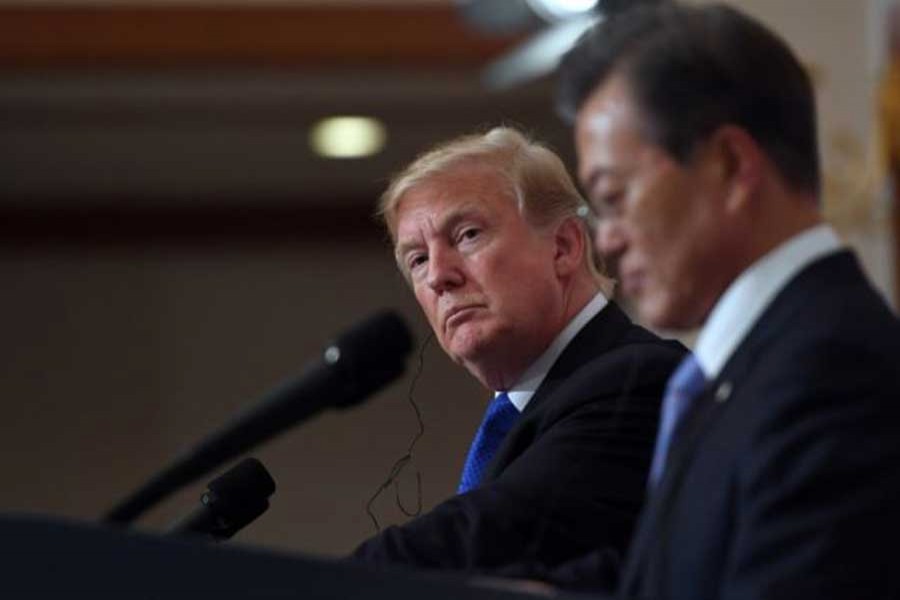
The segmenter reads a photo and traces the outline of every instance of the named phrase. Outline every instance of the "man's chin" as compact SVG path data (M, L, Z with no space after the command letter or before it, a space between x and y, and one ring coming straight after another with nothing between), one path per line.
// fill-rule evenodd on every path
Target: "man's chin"
M448 352L455 362L461 365L470 371L476 370L480 371L486 364L492 364L492 360L494 345L487 339L479 337L475 338L467 338L464 342L454 343Z
M654 329L661 330L670 330L679 329L679 320L665 300L653 294L644 293L633 300L640 320L646 325Z
M635 305L640 321L645 325L658 332L680 332L693 330L702 325L702 319L698 319L695 315L696 311L690 306L679 306L666 297L655 297L651 295L644 295L641 299L635 300Z
M470 342L465 344L454 345L451 349L450 355L454 358L455 361L463 365L481 362L488 354L487 350L488 346L486 344Z

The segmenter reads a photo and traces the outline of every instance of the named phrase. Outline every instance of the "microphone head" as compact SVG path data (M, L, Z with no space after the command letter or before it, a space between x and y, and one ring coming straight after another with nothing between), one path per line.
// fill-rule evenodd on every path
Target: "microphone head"
M275 482L267 470L258 459L248 457L220 476L212 480L208 485L208 489L221 498L228 499L229 502L238 504L248 501L256 502L266 499L272 495L276 488Z
M371 392L378 389L402 374L405 366L405 360L413 347L413 337L404 320L394 310L382 309L339 336L336 341L327 347L324 354L324 359L326 363L340 370L344 392L336 404L343 407L354 405L362 400Z
M347 331L325 350L324 359L309 366L304 374L283 384L226 426L202 441L116 506L104 518L111 523L127 523L174 490L206 473L212 468L325 408L353 406L403 374L406 357L413 347L413 338L403 319L395 311L381 310ZM252 502L264 489L263 502L275 490L274 482L259 462L249 459L210 483L210 496L225 498L250 494Z
M275 492L275 483L264 466L256 458L246 458L223 474L209 482L207 492L202 494L200 507L174 523L167 530L167 534L201 536L216 540L230 539L234 534L263 514L269 507L268 498Z

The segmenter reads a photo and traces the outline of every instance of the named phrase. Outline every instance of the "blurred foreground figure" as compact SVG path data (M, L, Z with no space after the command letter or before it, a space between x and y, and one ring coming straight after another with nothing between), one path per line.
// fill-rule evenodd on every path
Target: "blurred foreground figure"
M599 215L597 245L604 254L617 256L623 286L648 324L673 329L701 328L695 351L674 373L663 402L661 426L649 482L649 496L623 574L620 596L653 599L818 599L900 598L894 546L900 537L900 324L863 274L856 259L821 220L818 204L820 181L813 94L807 74L782 39L739 12L721 5L669 5L629 11L587 33L565 59L561 71L560 106L574 117L581 178Z
M900 4L892 3L889 8L885 25L887 34L887 61L879 86L877 100L878 132L881 145L881 159L888 185L891 203L891 218L893 226L894 250L895 297L900 299Z
M586 226L578 213L587 207L558 156L512 129L499 127L485 134L461 137L424 154L396 177L382 198L381 211L393 241L396 259L444 351L495 395L462 469L459 494L402 527L391 527L362 545L354 557L375 564L394 564L543 580L567 587L612 588L643 500L664 383L685 352L680 344L665 341L633 324L609 298L609 281L597 272ZM560 564L590 552L589 561L557 570Z

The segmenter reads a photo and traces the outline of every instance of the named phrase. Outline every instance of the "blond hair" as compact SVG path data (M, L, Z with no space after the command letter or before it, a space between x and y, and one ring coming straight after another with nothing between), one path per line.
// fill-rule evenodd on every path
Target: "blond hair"
M520 213L533 226L541 229L553 226L569 218L576 218L585 233L585 262L591 273L607 293L611 282L601 273L602 269L595 257L587 220L591 213L588 205L574 183L561 159L548 147L529 138L517 129L505 126L494 128L483 134L465 135L440 144L416 158L410 165L394 176L379 201L378 214L384 222L393 240L396 241L396 214L399 202L412 189L432 179L470 164L492 168L507 181Z

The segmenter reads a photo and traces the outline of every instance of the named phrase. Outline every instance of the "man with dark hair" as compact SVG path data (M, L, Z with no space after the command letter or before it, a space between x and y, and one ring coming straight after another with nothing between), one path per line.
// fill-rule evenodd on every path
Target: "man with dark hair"
M900 535L900 324L819 213L820 180L813 94L809 77L783 40L737 10L723 6L666 4L627 11L589 30L564 59L560 73L560 104L574 118L581 179L598 214L596 245L605 256L618 260L620 280L644 321L667 330L701 327L694 350L669 380L648 488L649 498L631 546L620 589L621 597L710 599L899 598L900 580L890 574L896 557L890 550Z
M457 495L403 526L390 527L358 547L354 558L376 565L404 565L451 571L538 579L569 587L593 586L612 589L641 507L665 381L685 353L680 343L664 341L631 322L610 299L612 283L595 268L593 249L581 213L588 208L562 162L552 151L512 128L500 127L483 134L463 136L429 150L396 176L381 199L380 211L393 242L396 260L444 351L494 395L466 462ZM568 561L598 547L584 571Z

